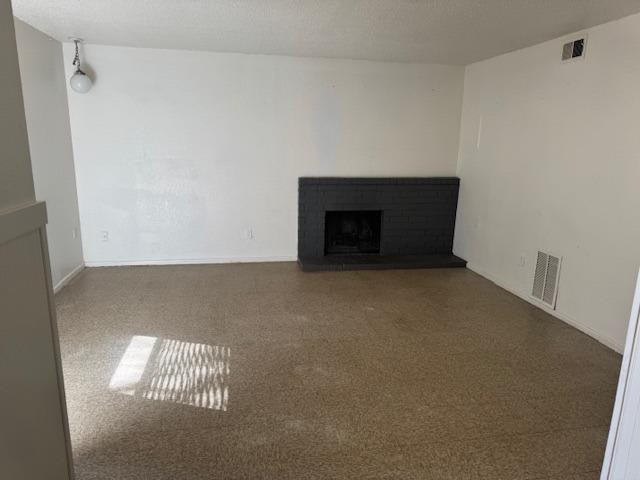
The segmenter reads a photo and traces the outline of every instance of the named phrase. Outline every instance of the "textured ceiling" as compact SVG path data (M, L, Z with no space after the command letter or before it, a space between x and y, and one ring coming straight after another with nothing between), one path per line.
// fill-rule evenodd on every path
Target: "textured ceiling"
M341 58L430 63L466 64L547 40L640 11L640 0L13 0L14 13L19 18L55 38L65 41L71 36L82 37L89 43L145 47Z

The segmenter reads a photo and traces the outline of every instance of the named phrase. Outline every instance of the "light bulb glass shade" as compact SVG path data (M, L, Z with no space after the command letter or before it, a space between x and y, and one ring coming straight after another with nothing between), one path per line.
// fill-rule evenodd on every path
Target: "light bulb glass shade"
M76 92L81 93L85 93L89 91L92 85L92 81L90 77L83 72L79 70L77 70L70 79L70 85L72 89Z

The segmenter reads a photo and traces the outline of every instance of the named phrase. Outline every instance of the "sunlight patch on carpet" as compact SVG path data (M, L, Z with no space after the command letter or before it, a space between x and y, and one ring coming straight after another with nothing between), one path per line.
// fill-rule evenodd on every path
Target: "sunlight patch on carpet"
M145 336L133 336L109 384L109 389L127 395L152 400L163 401L223 411L227 411L229 399L230 347L211 345Z

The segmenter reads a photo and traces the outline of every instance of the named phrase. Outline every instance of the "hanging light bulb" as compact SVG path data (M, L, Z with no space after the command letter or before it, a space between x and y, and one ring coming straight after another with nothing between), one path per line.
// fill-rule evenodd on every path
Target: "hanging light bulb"
M80 66L79 47L79 43L83 40L79 39L73 39L75 46L75 56L73 61L73 65L76 66L76 70L70 79L70 85L73 90L78 93L85 93L89 91L92 85L92 80L86 73L82 71Z

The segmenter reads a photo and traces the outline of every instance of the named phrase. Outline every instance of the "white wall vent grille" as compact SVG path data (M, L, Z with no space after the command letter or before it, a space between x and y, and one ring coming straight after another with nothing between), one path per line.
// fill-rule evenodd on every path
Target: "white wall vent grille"
M556 256L543 252L539 251L537 258L532 291L532 296L546 304L555 310L561 262L561 257Z

